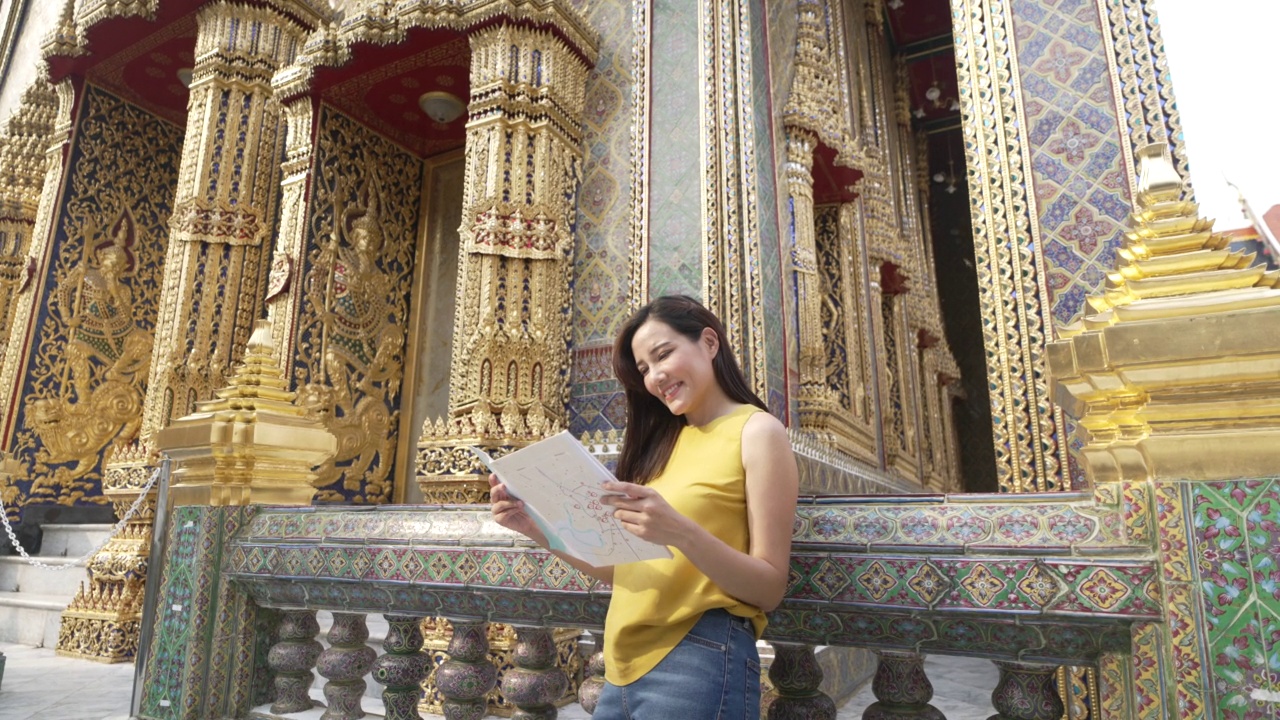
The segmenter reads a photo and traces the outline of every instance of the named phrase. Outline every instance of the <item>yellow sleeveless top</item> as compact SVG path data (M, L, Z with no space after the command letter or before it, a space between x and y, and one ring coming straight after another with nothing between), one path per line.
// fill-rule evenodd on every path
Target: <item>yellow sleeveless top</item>
M653 668L680 642L705 611L723 607L731 614L752 619L758 639L766 626L765 613L726 594L679 551L671 547L674 558L615 565L613 590L605 625L604 651L607 681L618 686L633 683ZM750 551L744 469L742 462L742 430L749 417L761 409L746 404L700 427L685 426L682 430L665 469L648 484L674 508L735 549L745 553Z

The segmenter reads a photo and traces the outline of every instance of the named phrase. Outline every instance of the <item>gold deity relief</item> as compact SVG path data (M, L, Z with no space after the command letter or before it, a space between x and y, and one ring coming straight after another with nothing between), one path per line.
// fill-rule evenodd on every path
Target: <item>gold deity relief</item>
M104 448L115 438L130 439L136 434L141 420L142 392L151 356L152 334L135 323L135 296L128 282L137 268L137 228L128 210L94 242L85 244L81 258L59 283L50 301L50 311L67 331L58 395L29 400L26 421L43 445L36 455L37 467L76 463L71 467L57 467L48 481L57 487L69 486L95 470ZM37 480L32 492L40 495L45 483Z
M26 483L30 498L56 503L105 502L99 494L102 460L113 448L129 441L138 431L152 348L163 240L176 178L176 162L181 136L173 127L93 86L86 86L77 142L70 160L65 195L53 220L58 229L48 253L47 274L36 287L33 307L45 306L34 318L32 338L21 359L20 403L11 449L25 468L18 484ZM135 162L141 156L152 158L150 163ZM111 167L111 183L102 182Z
M391 500L406 346L409 296L413 273L421 163L336 112L326 110L321 119L322 137L317 149L317 177L310 221L311 237L302 276L297 348L293 363L300 404L308 408L337 438L337 453L317 470L318 501L385 502Z

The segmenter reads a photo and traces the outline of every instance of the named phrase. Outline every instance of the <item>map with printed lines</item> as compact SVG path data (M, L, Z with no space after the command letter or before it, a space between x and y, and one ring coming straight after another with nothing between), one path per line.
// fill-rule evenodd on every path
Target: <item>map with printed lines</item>
M525 503L526 510L546 536L553 549L566 553L598 568L638 561L673 557L667 548L644 540L625 530L613 516L611 507L600 502L606 494L602 484L615 479L611 472L567 431L550 437L495 460L477 448L471 449L497 476L510 493Z

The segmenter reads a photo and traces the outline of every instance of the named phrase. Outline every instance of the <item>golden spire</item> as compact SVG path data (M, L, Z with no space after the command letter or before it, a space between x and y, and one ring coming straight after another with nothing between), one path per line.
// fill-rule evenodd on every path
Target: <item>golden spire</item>
M1180 199L1182 183L1162 145L1150 145L1139 149L1139 184L1136 209L1123 246L1118 251L1118 266L1110 273L1103 293L1087 300L1094 312L1061 333L1065 337L1116 323L1280 305L1280 295L1271 290L1280 286L1280 272L1267 272L1266 265L1254 265L1255 254L1229 249L1229 239L1213 232L1213 221L1199 216L1197 203Z
M1062 338L1047 345L1047 361L1055 386L1055 401L1079 421L1085 465L1093 482L1155 479L1222 479L1271 473L1280 453L1280 351L1280 274L1254 263L1254 254L1230 250L1227 238L1213 232L1213 221L1200 217L1196 203L1182 199L1182 182L1159 144L1138 150L1140 179L1131 226L1103 292L1088 299L1092 312L1060 333Z
M197 403L197 410L155 434L155 445L175 461L170 493L175 505L241 505L250 504L309 505L315 493L313 468L335 455L336 438L321 422L295 403L296 393L288 390L284 374L273 359L271 346L272 330L268 320L260 320L249 340L244 358L226 387L215 392L216 399Z

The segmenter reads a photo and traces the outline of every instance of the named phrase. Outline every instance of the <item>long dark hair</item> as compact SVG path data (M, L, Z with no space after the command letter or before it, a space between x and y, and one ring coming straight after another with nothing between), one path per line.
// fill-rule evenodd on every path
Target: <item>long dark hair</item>
M716 381L729 398L740 403L753 405L767 411L767 406L750 388L732 353L722 322L695 299L682 295L657 298L635 312L623 325L615 341L613 359L614 372L624 388L627 402L626 426L616 474L621 481L646 484L665 468L680 432L687 422L684 416L674 414L646 389L632 347L633 338L639 327L649 320L660 321L694 342L699 342L704 329L711 328L718 338L719 347L712 364Z

